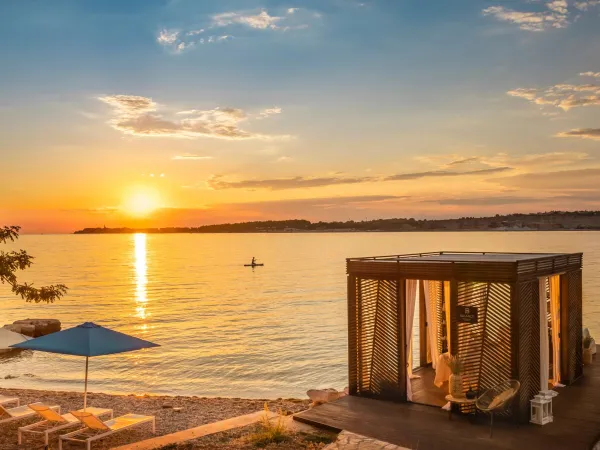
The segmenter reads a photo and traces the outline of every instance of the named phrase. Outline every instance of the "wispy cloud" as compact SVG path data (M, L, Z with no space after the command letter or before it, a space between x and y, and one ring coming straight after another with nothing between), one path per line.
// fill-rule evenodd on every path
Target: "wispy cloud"
M393 181L412 180L431 177L451 177L464 176L479 175L499 173L508 171L513 169L510 167L494 167L488 168L459 172L441 170L399 174L389 176L383 179L386 181Z
M170 45L174 44L177 40L179 35L179 31L175 30L161 29L157 37L157 42L164 45Z
M262 10L259 14L247 14L236 12L227 12L215 15L212 18L212 26L223 27L233 24L238 24L245 25L252 28L259 29L277 29L278 27L277 23L283 19L282 17L270 15L266 10Z
M505 172L512 169L509 167L497 167L484 169L460 172L446 171L432 171L426 172L404 173L381 177L370 176L356 177L346 177L337 175L325 177L306 177L300 176L289 178L255 179L236 181L229 181L220 176L213 177L207 181L207 185L212 189L216 190L231 189L247 189L252 190L256 189L277 190L299 189L340 185L368 183L375 182L408 181L431 177L458 177L463 176L486 175Z
M244 32L243 29L258 31L270 30L285 31L306 29L310 26L305 19L309 16L309 12L296 8L290 8L281 11L281 15L273 15L267 9L257 10L248 10L224 12L207 17L194 27L189 29L162 29L157 33L156 41L174 53L181 53L189 49L200 45L228 41L234 38L234 34L219 34L219 30L228 32L232 30L235 34Z
M157 104L147 97L128 95L110 95L97 98L113 107L113 115L109 122L112 127L126 134L138 136L155 137L177 137L184 138L207 137L232 140L255 139L271 140L276 139L289 139L291 136L269 135L247 131L241 128L241 124L249 118L243 110L236 108L216 108L209 110L190 110L178 112L175 119L167 118L156 112Z
M580 76L589 77L593 77L600 78L600 72L595 72L590 71L586 72L580 73Z
M538 105L555 107L567 111L573 108L587 106L600 106L600 85L586 83L588 84L558 84L545 88L519 88L511 90L506 93L510 96L521 98ZM580 73L581 76L590 76L594 77L599 74L591 72Z
M536 9L532 11L526 11L508 8L501 6L493 6L486 8L482 11L483 15L493 17L501 21L513 23L519 26L520 29L534 32L538 32L554 28L565 28L573 22L576 18L575 14L584 12L597 5L600 4L600 1L595 0L576 2L574 7L579 11L573 11L569 6L567 0L552 0L545 2L528 2L530 6Z
M600 140L600 128L581 128L579 129L575 129L563 132L557 134L557 137L573 137L587 139Z
M282 112L282 108L278 107L273 107L271 108L267 108L263 110L259 113L259 118L267 118L271 116L281 114Z
M369 177L353 177L349 178L335 177L301 177L268 179L258 180L226 181L222 177L216 176L208 180L207 184L210 188L215 190L232 189L256 189L279 190L320 187L335 185L352 184L365 183L363 182L374 181L374 179Z
M588 0L586 1L576 1L574 4L575 7L581 11L587 11L591 8L600 5L600 0Z
M197 160L208 160L215 159L211 156L198 155L189 153L186 153L182 155L176 155L171 159L174 160L188 161Z
M448 165L450 167L472 163L477 162L481 159L478 157L466 157L468 158L463 158L451 161Z

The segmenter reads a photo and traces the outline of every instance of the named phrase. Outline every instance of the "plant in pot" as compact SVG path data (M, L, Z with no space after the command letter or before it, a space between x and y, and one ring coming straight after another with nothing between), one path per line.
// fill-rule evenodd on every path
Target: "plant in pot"
M464 363L462 359L459 355L451 355L447 362L451 372L451 374L449 377L449 393L454 397L460 397L464 396L463 391L463 379Z
M583 364L588 365L592 364L592 350L591 346L592 342L592 338L590 336L586 336L583 340Z

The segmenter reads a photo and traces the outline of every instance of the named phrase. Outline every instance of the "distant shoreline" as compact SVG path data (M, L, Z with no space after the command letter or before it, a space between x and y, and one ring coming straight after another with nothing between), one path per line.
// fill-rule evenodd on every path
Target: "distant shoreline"
M352 221L313 222L301 219L260 221L206 225L194 227L124 227L112 228L102 227L86 228L74 232L74 234L127 234L142 233L171 234L184 233L188 234L209 233L341 233L364 232L406 232L477 231L577 231L600 230L600 211L553 211L540 213L497 215L489 217L464 217L448 219L430 219L399 218Z
M208 231L204 232L190 231L167 231L138 229L134 229L127 231L103 232L93 232L77 231L73 233L30 233L31 235L58 234L99 235L132 234L327 234L360 233L401 233L460 232L547 232L597 231L600 231L600 229L592 229L563 228L559 229L462 229L458 230L448 229L416 230L317 230L277 231Z

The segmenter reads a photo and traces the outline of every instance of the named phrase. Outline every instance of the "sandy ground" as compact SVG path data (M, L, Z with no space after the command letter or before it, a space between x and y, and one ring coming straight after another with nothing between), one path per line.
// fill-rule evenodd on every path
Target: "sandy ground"
M127 396L89 393L87 405L113 409L115 417L128 413L155 415L157 436L261 410L267 402L271 411L281 410L287 414L296 412L309 408L309 400L284 399L272 400L265 400L230 398L218 398L155 396ZM49 404L60 405L63 413L83 407L83 397L81 393L45 391L18 389L0 389L0 395L19 396L22 405L39 401ZM38 419L26 419L0 425L0 449L4 450L43 449L43 440L32 437L28 437L20 448L17 444L17 427L36 422ZM108 449L112 447L152 437L151 429L148 424L137 431L129 430L93 444L93 449ZM75 443L62 446L65 450L86 448ZM58 449L57 434L50 440L50 449ZM178 412L172 408L183 408Z

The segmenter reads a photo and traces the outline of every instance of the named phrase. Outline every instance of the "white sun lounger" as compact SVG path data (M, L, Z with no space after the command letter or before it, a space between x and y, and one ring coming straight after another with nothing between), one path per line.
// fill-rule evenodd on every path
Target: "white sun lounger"
M44 435L44 444L47 446L49 442L49 434L82 424L76 417L69 413L61 415L44 404L33 404L28 406L39 416L45 420L33 424L18 428L18 444L21 445L22 443L23 434ZM95 415L95 416L110 415L111 420L113 417L113 410L111 409L88 407L85 411Z
M17 407L13 408L6 408L0 404L0 424L3 424L22 419L27 418L34 417L37 413L27 405ZM60 406L54 405L48 407L51 409L60 412ZM43 405L43 403L34 403L31 405ZM6 418L1 418L5 416L9 416Z
M10 403L16 403L16 406L20 406L20 401L18 397L12 397L0 395L0 405L6 405Z
M127 414L104 422L94 415L88 412L71 411L71 414L77 418L86 428L66 434L59 437L59 450L62 450L63 441L72 441L86 444L86 450L91 450L91 445L93 441L109 436L121 431L147 423L151 423L152 427L152 433L156 433L155 424L155 417L135 414Z

